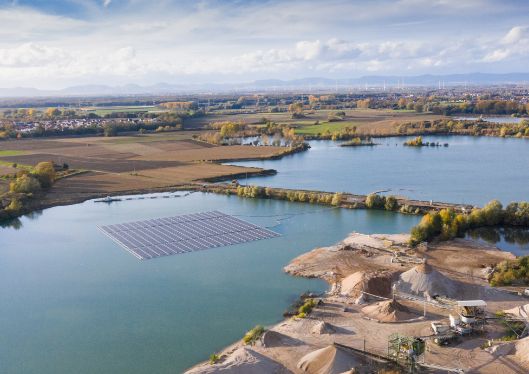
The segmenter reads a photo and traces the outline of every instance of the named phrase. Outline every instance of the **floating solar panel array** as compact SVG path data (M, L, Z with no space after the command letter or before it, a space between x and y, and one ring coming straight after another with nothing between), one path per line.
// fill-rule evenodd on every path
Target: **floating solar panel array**
M279 234L218 211L200 213L119 224L100 226L99 229L125 249L139 259L150 259L163 256L186 253L211 248L220 247L269 238L277 237Z

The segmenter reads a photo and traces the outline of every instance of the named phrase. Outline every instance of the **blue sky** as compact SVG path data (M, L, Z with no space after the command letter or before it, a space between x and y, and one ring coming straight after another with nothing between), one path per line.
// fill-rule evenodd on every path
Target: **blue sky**
M0 0L0 87L27 86L46 88L56 88L80 84L150 84L154 83L233 82L272 78L287 79L314 76L337 78L358 77L364 75L404 75L479 72L527 72L529 64L529 1L512 0L408 0L250 1L92 0L10 1Z

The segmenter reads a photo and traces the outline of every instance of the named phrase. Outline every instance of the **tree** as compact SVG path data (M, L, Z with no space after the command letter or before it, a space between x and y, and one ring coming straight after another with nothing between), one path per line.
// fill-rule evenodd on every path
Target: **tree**
M56 178L56 174L53 162L39 162L35 167L31 173L36 176L40 183L43 188L47 188L51 187Z
M493 226L497 225L501 223L503 219L503 208L501 203L497 200L493 200L485 205L481 210L483 217L484 224L489 226Z
M10 183L10 191L17 193L32 193L40 190L41 186L38 180L32 176L23 174Z
M297 102L289 105L288 110L291 113L301 114L303 111L303 105L301 102Z
M59 116L61 112L60 111L58 108L48 108L45 113L47 117L54 117Z
M13 198L10 203L6 208L6 210L12 213L19 213L23 209L23 205L22 204L18 199L14 198Z
M289 105L288 110L291 114L291 117L294 118L300 118L304 117L303 112L303 105L301 102L297 102Z
M397 209L398 208L398 204L397 199L393 196L387 196L385 200L385 202L384 206L385 210L392 211Z
M365 203L368 208L373 209L383 209L385 204L385 197L377 194L369 194L366 198L366 199Z
M116 125L112 123L105 123L104 128L103 126L104 136L109 137L116 136L118 131L117 130L117 125Z
M331 203L334 206L339 206L341 204L342 198L342 194L338 193L335 193L333 196Z

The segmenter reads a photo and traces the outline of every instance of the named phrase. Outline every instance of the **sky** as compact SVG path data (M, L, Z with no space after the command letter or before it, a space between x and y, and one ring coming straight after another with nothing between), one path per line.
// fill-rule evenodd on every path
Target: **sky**
M293 0L206 0L188 1L166 0L0 0L0 87L29 87L56 89L76 85L95 84L116 85L133 84L148 85L161 82L177 84L236 82L246 82L262 79L291 79L307 77L354 78L366 75L406 75L484 72L496 73L529 72L529 1L525 0Z

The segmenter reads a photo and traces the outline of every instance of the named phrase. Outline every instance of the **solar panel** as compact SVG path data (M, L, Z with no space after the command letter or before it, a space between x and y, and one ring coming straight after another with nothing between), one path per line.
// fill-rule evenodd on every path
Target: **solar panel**
M158 257L185 253L212 248L220 247L276 237L280 235L272 231L218 211L198 213L110 225L98 226L101 231L130 253L139 259L144 260Z

